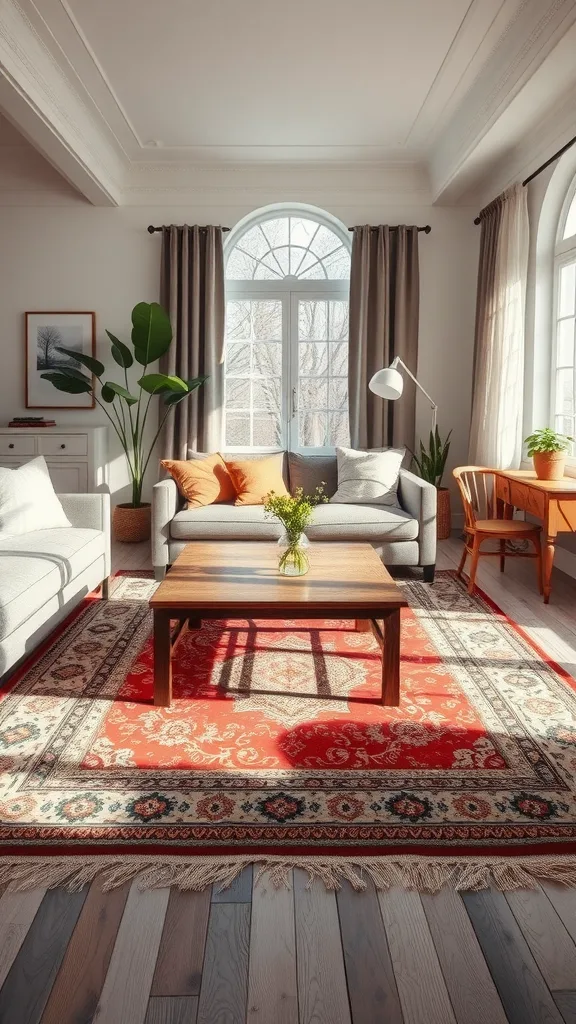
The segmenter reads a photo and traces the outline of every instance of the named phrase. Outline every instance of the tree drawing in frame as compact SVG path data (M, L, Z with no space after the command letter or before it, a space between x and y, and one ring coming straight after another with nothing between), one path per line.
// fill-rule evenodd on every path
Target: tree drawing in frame
M78 339L76 329L72 327L47 324L37 328L37 370L41 371L58 369L64 367L80 369L80 363L69 356L58 350L63 347L82 353L82 341Z
M68 394L56 392L50 381L42 378L43 373L60 371L79 372L82 368L81 360L83 356L96 357L96 322L95 313L91 311L61 311L57 310L41 311L34 310L24 313L25 327L25 352L26 378L25 401L26 409L92 409L95 405L93 394Z

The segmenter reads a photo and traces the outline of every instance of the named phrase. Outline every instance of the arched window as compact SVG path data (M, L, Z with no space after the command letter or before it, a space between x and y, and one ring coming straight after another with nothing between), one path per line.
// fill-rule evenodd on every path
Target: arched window
M347 229L325 214L307 207L279 208L274 206L245 219L231 232L226 247L226 286L227 298L224 421L224 448L271 450L285 447L295 451L320 452L349 443L348 402L348 311L350 260L350 243Z
M569 191L559 223L555 251L555 339L553 348L551 408L554 428L561 433L574 436L576 405L576 354L575 349L576 307L576 181ZM576 446L572 445L571 455L576 455Z

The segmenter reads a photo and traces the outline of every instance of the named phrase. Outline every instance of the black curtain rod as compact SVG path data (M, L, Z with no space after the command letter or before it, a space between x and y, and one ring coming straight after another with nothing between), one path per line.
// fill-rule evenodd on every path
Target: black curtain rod
M152 234L156 232L161 232L165 226L157 226L149 225L147 229L148 233ZM222 231L227 233L231 229L227 227L222 227ZM206 228L200 225L200 230L206 230Z
M521 183L525 187L543 171L559 158L576 143L576 135L540 166ZM476 225L480 224L482 219L480 215L474 219L474 224Z
M418 226L417 229L418 232L423 232L428 235L432 229L430 225L426 225L424 226ZM399 226L388 226L390 230L398 230ZM355 231L355 226L347 228L350 231ZM377 230L376 226L371 227L372 230Z

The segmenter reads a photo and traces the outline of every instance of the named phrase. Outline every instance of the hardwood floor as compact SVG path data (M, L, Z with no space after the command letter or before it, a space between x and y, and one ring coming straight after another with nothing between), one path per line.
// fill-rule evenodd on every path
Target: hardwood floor
M136 882L104 894L98 880L76 894L57 890L0 894L0 1024L267 1024L506 1024L576 1024L576 891L547 883L535 891L459 893L446 889L434 896L401 890L353 892L346 882L337 894L318 883L308 890L303 872L294 872L291 889L276 890L267 878L247 869L228 890L193 893L164 890L139 892ZM532 564L510 561L503 576L496 560L486 560L479 569L478 583L489 596L570 672L576 674L576 581L555 571L551 604L545 607L536 591ZM149 568L148 545L115 545L114 570ZM461 542L454 538L440 545L438 568L454 568L460 558Z

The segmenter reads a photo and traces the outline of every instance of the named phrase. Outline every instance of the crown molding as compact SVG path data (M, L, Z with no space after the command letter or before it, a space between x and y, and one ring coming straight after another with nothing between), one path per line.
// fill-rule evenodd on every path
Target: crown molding
M439 134L432 151L430 161L431 188L436 202L450 189L451 197L455 193L459 175L465 170L467 162L484 138L553 50L564 35L576 21L576 0L516 0L514 13L444 130Z
M281 201L311 201L323 196L339 197L349 205L363 206L367 195L373 203L376 196L387 204L408 202L428 205L431 199L426 168L421 164L358 165L344 164L333 166L306 164L281 165L269 164L210 165L190 165L179 163L132 164L122 195L125 205L166 204L172 199L178 203L201 196L213 195L218 201L233 202L235 196L254 199L257 203Z
M106 135L96 124L87 107L38 33L31 20L16 0L3 0L0 9L0 103L8 116L68 181L96 205L117 205L120 197L124 168L121 158Z

